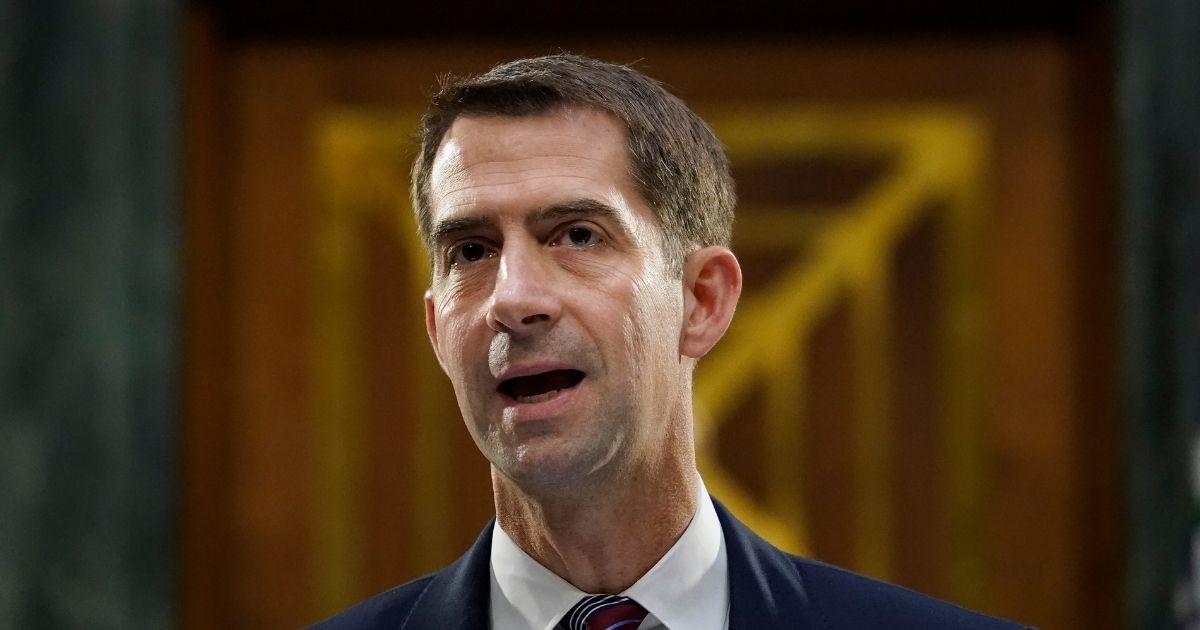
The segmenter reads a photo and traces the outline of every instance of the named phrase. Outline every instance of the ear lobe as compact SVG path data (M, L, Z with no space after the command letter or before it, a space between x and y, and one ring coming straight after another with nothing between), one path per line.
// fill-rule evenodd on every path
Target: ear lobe
M734 255L728 248L721 246L712 246L691 252L684 264L685 313L680 341L680 354L697 359L705 355L724 335L733 317L742 287L742 276L739 263Z
M443 360L438 342L438 334L436 320L436 308L433 297L432 289L427 289L424 295L425 314L427 333L435 355L444 372L445 370L445 363Z

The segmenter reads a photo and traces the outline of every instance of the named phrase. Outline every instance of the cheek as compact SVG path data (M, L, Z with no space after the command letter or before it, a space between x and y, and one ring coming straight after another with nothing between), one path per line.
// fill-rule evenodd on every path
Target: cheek
M642 323L646 335L655 337L651 341L676 343L682 319L682 293L677 282L673 282L669 279L655 276L634 285L634 302L637 306L634 310Z
M471 325L472 314L465 309L446 308L439 311L435 316L437 321L439 350L449 369L456 373L462 373L464 365L470 362L469 352L473 346L470 336L474 331Z
M437 293L435 317L438 333L439 351L449 368L463 363L463 354L469 347L471 334L482 334L481 328L486 329L486 319L481 306L490 294L495 276L495 266L491 264L481 264L467 272L452 274L442 279L437 285Z
M642 379L665 369L678 358L679 317L681 297L672 292L674 284L662 282L652 278L632 284L619 302L623 307L619 313L610 313L609 321L622 323L621 334L634 378Z

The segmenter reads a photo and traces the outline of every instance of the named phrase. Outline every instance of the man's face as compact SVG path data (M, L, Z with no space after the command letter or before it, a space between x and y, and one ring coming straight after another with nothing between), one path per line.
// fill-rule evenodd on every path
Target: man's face
M689 395L687 362L679 350L683 303L682 282L666 265L658 220L633 185L627 164L624 126L607 114L587 109L565 109L530 117L468 116L456 120L443 141L432 168L431 191L434 273L426 304L428 331L442 367L452 381L465 422L479 448L500 472L524 487L567 485L610 473L657 453Z

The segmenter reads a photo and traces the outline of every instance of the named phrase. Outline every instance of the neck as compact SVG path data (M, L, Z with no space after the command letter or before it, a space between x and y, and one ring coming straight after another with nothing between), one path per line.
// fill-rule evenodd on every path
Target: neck
M696 512L696 473L694 449L667 449L652 461L632 463L629 468L583 488L572 488L570 492L528 493L493 467L492 475L498 523L517 545L542 565L585 593L619 593L630 587L661 559L682 534ZM680 457L664 457L663 453L682 452Z

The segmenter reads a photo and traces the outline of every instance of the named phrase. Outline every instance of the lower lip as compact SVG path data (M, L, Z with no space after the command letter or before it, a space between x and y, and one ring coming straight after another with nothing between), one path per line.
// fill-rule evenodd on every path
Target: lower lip
M584 385L582 381L573 387L561 390L554 396L545 400L530 403L520 402L501 394L504 403L504 415L506 419L517 422L543 420L560 415L570 406L579 390Z

